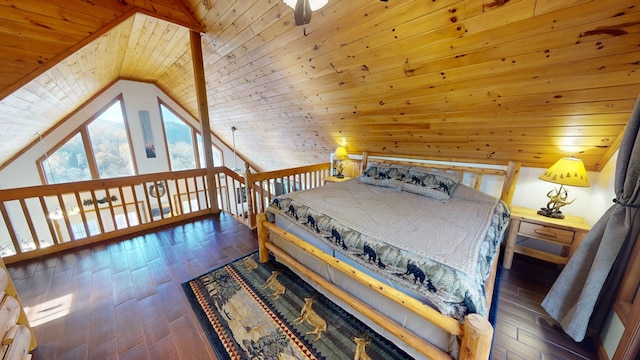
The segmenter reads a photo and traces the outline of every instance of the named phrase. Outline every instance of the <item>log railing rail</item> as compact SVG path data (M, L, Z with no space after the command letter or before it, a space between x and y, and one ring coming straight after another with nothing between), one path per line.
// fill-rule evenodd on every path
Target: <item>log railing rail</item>
M250 228L255 228L257 224L256 219L256 214L264 212L273 198L279 195L302 190L318 187L324 185L323 178L329 176L331 165L330 163L321 163L323 164L312 165L274 171L256 173L252 173L247 166L245 172L247 203L248 201L248 217Z

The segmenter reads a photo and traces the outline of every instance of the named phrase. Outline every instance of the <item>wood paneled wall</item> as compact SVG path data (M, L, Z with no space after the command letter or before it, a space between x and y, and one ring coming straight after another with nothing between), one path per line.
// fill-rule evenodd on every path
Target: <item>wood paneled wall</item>
M410 156L505 164L509 160L518 160L525 166L547 167L562 156L574 155L582 158L589 170L599 170L613 155L640 90L640 11L635 0L557 0L446 0L424 1L331 0L327 6L313 13L311 24L295 27L292 10L280 0L191 0L105 1L98 5L80 0L54 1L44 7L36 0L12 1L1 3L0 48L0 59L8 65L0 71L0 165L34 140L33 133L44 133L112 81L122 78L155 83L195 116L198 112L187 28L203 31L202 40L211 126L215 134L231 145L233 125L236 129L237 152L262 171L327 161L338 144L346 141L348 152Z

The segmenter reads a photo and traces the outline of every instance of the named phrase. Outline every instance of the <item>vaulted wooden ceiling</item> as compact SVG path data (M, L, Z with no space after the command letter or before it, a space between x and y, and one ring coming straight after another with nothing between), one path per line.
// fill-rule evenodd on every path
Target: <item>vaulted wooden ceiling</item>
M635 0L388 0L330 0L328 5L313 14L310 25L295 27L292 10L280 0L7 0L0 3L0 139L0 165L7 162L42 135L118 78L155 83L196 117L198 113L188 31L201 31L211 127L216 134L230 145L234 125L238 152L258 168L273 169L323 162L339 143L346 140L348 151L497 163L515 159L527 166L546 167L562 156L575 155L583 159L590 170L599 170L614 153L640 90L640 7Z

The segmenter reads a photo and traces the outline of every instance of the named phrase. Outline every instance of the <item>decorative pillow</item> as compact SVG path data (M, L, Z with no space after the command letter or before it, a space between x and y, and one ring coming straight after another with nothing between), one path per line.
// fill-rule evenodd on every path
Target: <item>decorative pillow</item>
M361 175L360 180L362 183L391 188L400 191L402 187L402 183L408 174L409 167L401 165L394 165L370 163L367 167L366 171Z
M448 202L452 193L457 185L459 180L457 175L434 169L429 169L418 167L412 167L402 183L402 191L413 193L425 196L444 202Z

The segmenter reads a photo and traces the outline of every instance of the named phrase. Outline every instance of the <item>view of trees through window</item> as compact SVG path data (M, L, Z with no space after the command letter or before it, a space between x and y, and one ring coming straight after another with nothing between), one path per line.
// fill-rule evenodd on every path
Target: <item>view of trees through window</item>
M134 171L133 162L126 129L121 100L117 99L104 111L86 126L87 132L79 131L65 143L49 155L46 155L41 164L46 181L50 184L89 180L93 178L90 162L97 166L98 177L105 178L133 175ZM85 142L90 142L93 151L90 159L85 150ZM88 138L84 138L83 134L88 134Z
M174 171L179 170L196 169L196 161L193 138L192 128L175 115L172 111L163 104L160 104L161 113L164 125L166 140L170 159L171 169Z
M128 131L123 114L123 104L121 98L117 98L109 107L88 123L63 144L49 154L45 154L40 163L46 182L50 184L89 180L93 178L107 178L134 175L135 171L134 163L128 135ZM205 167L202 139L201 135L195 132L194 128L187 124L161 102L160 106L170 160L171 170L179 170L194 169L198 166ZM222 166L222 152L213 145L214 166ZM87 154L86 150L90 143L91 154Z
M91 143L100 179L101 178L107 178L134 175L134 168L124 119L120 100L116 102L107 109L88 125L88 131L91 139Z
M200 167L202 168L206 167L206 163L205 156L203 150L204 148L201 134L197 134L198 154L200 161ZM212 146L213 162L213 166L222 166L223 164L221 151L213 145Z
M78 133L53 153L46 157L42 163L42 167L48 184L62 183L74 181L91 180L92 177L89 168L82 138L80 133Z

